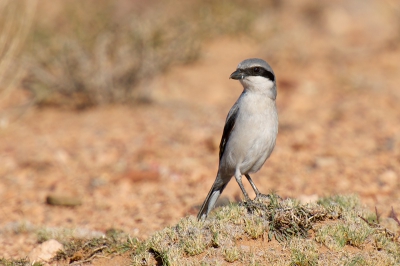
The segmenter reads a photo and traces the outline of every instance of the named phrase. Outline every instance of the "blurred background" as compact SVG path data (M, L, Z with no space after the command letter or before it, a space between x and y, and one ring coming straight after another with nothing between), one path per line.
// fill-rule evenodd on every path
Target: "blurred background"
M195 215L214 180L218 165L218 148L226 114L243 89L239 83L228 78L239 62L248 57L261 57L271 64L276 74L278 83L279 134L275 151L260 172L252 177L263 192L275 191L282 197L294 197L304 202L315 201L318 197L335 194L357 194L366 206L387 217L391 211L400 212L400 87L400 4L395 0L286 1L240 1L180 1L104 0L70 1L0 0L0 201L0 257L12 258L23 257L38 243L51 238L62 239L99 236L111 229L121 230L142 239L187 215ZM233 180L224 192L223 201L241 201L241 191Z

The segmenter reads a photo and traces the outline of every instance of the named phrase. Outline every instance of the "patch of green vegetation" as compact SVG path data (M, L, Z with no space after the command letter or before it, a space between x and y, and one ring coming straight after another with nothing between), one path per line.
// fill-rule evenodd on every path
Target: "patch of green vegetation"
M338 265L353 266L366 266L387 265L397 265L400 263L392 258L394 257L387 256L387 255L383 253L361 252L360 252L355 254L349 253L342 253L342 256L338 259L337 260L340 264Z
M217 221L226 222L230 222L234 224L241 224L242 222L242 217L247 214L246 213L246 208L242 205L235 204L231 204L230 203L229 208L222 208L217 212L213 213L215 218Z
M297 266L311 266L318 265L318 259L319 257L317 244L312 241L298 238L294 238L289 242L289 246L291 255L291 258L290 265Z
M236 261L240 258L241 254L240 250L236 247L230 247L223 250L224 258L226 261L231 263Z
M31 264L28 258L12 260L4 259L5 258L0 258L0 266L26 266L30 265L35 266L41 266L44 264L38 263Z
M246 265L295 265L308 266L321 264L326 265L400 265L400 251L399 236L378 224L379 219L361 208L356 197L336 196L322 199L315 204L302 204L292 199L283 200L273 194L268 198L226 206L213 211L206 220L198 220L192 216L184 218L176 225L161 230L145 241L130 237L118 230L109 230L105 237L90 239L72 239L64 241L65 248L57 254L53 261L82 263L91 261L98 256L112 256L129 252L133 265L220 265L237 262ZM3 265L24 265L15 261L10 262L3 259ZM243 245L239 244L244 240L248 242ZM253 242L258 244L251 246Z
M367 265L367 261L365 259L362 255L356 255L350 258L349 259L344 265L349 266L358 266Z
M259 217L255 217L254 219L253 217L245 221L244 231L253 239L256 239L263 235L269 225L266 221Z
M367 225L366 223L358 221L358 223L350 222L337 223L330 225L326 225L317 231L316 237L316 241L325 245L329 248L339 250L346 246L346 245L350 245L355 247L362 248L366 241L366 239L374 233L374 230Z
M346 212L354 209L359 206L359 200L357 196L350 196L336 195L334 196L328 197L324 197L318 200L317 204L322 206L323 207L328 211L328 215L332 218L340 218L340 215L344 212Z

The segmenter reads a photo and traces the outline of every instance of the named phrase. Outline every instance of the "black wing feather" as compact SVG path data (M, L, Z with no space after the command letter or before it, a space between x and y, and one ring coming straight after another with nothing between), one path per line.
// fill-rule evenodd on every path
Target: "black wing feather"
M223 133L220 144L219 149L220 147L219 154L219 159L220 161L224 153L226 145L233 130L235 125L239 109L238 107L234 106L228 115L224 128Z

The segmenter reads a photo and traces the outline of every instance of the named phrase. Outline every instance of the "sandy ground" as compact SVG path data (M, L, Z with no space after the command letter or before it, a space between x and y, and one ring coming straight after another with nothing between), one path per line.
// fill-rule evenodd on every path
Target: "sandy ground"
M375 206L382 215L387 216L392 206L400 214L400 121L399 22L396 28L384 11L376 12L374 5L361 10L353 10L350 5L326 9L313 27L295 23L303 13L289 11L298 7L294 4L280 15L284 20L272 27L271 22L276 18L266 16L258 20L260 36L218 39L205 45L201 59L194 64L174 67L155 80L140 86L152 94L153 103L133 106L106 106L79 112L51 109L28 108L17 120L7 113L2 116L0 134L0 247L0 257L13 258L26 256L37 243L37 230L43 228L58 230L72 229L77 236L99 235L112 228L123 230L135 237L144 238L187 215L195 215L214 180L218 164L218 146L227 112L242 91L239 82L227 79L240 61L249 57L262 57L274 67L278 82L279 133L276 148L265 165L253 178L261 191L268 192L274 190L282 197L295 197L305 201L332 194L357 194L371 211ZM75 207L59 207L46 204L46 196L54 194L73 196L82 200L83 205ZM240 200L242 196L236 183L232 181L222 195L232 201ZM5 106L21 101L23 95L16 93Z

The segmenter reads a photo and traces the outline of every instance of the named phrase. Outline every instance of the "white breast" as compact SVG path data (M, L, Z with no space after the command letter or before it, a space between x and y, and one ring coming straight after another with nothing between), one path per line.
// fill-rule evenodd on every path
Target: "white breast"
M241 174L245 174L258 171L272 152L275 144L278 128L278 119L276 109L275 101L264 95L257 93L248 92L241 95L239 102L239 111L234 129L227 144L223 158L221 158L220 168L223 167L232 175L239 166Z

